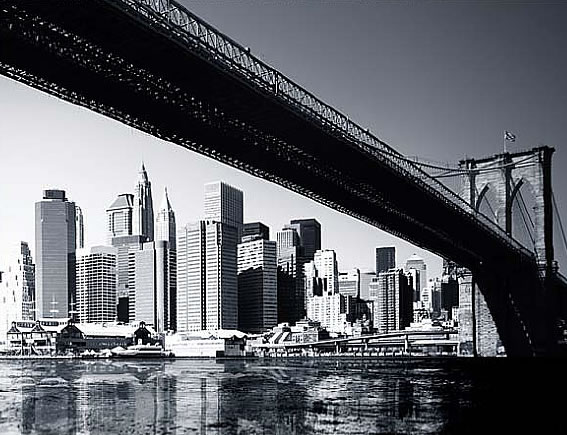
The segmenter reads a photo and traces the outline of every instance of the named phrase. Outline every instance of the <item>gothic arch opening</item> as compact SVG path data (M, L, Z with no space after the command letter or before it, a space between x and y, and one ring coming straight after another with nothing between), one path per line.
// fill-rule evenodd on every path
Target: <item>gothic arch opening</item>
M512 237L522 244L531 251L535 251L535 213L536 203L533 188L529 182L524 179L520 179L513 188L512 193L511 213L512 221Z

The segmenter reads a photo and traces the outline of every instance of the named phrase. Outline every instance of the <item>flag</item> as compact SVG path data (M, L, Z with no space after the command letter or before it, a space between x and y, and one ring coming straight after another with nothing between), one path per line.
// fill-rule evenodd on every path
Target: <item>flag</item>
M506 141L515 142L516 138L516 136L512 133L508 131L505 131L504 136L504 137Z

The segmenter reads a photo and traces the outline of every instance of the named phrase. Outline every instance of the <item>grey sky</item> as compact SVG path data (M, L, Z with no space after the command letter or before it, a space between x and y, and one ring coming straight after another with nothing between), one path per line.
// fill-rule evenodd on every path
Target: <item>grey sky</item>
M518 141L508 149L524 149L543 144L555 146L554 189L564 220L567 215L567 158L565 121L567 113L567 5L557 4L446 2L282 2L182 1L188 8L311 91L407 155L417 155L438 161L457 161L465 156L480 157L501 152L503 130L515 132ZM324 247L338 250L340 269L356 266L373 269L375 246L397 244L399 263L415 252L425 257L432 272L440 272L440 260L369 226L272 185L89 112L0 77L0 255L5 242L19 238L33 242L33 203L41 198L42 188L62 187L85 211L87 245L105 242L105 209L118 193L133 191L140 159L144 158L153 187L155 205L159 205L166 184L180 224L203 216L203 184L220 178L245 191L245 217L247 221L261 220L271 227L272 234L291 218L316 216L322 223ZM566 250L556 243L558 257Z

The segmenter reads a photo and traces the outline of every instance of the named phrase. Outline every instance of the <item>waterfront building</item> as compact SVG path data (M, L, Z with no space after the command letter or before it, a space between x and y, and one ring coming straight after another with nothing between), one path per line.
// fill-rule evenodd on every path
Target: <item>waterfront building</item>
M361 279L360 269L354 268L346 272L339 272L338 280L339 288L339 293L345 296L350 296L354 298L360 298L360 287Z
M189 357L212 358L226 356L240 357L245 356L244 348L246 335L240 331L236 330L201 330L203 331L183 332L165 336L164 341L164 347L167 352L171 352L177 357Z
M140 250L135 252L135 303L134 318L136 322L144 322L152 327L159 333L171 330L171 301L170 288L168 280L170 267L168 243L165 241L145 242Z
M212 220L203 220L184 226L178 231L177 250L177 330L181 332L190 331L225 329L236 329L238 325L237 249L238 231L236 227Z
M396 250L394 246L390 247L376 247L376 275L382 272L386 272L396 267Z
M154 220L153 205L151 185L143 161L139 172L138 181L135 189L133 202L132 229L132 234L144 236L148 242L154 240Z
M116 264L116 249L108 246L97 246L90 249L83 249L77 250L76 274L77 278L77 306L78 322L114 322L117 317L116 294L117 279Z
M168 253L169 257L169 264L167 270L168 275L166 279L168 283L169 293L169 329L176 330L177 281L177 273L176 224L175 214L169 199L167 188L165 188L164 196L156 218L155 236L157 241L163 241L167 242Z
M36 249L36 306L38 317L66 317L76 301L75 251L76 247L76 207L74 202L68 201L63 190L50 189L44 191L42 201L35 203L35 227Z
M289 227L296 229L300 240L300 244L303 248L303 254L306 261L313 260L315 255L316 251L321 249L321 225L316 219L311 218L307 219L295 219L290 221Z
M10 247L10 251L4 259L3 263L0 268L2 270L0 282L0 301L2 301L2 306L0 310L0 341L4 341L13 321L18 321L22 320L31 321L35 320L35 312L34 308L35 300L35 265L27 242L21 241Z
M229 226L236 227L239 241L242 235L243 227L243 212L244 208L243 201L243 192L240 190L224 182L218 181L205 184L204 189L204 200L205 220L215 221Z
M413 319L412 289L406 275L402 269L391 269L390 271L384 272L380 272L376 278L370 283L370 299L373 303L373 324L379 333L383 333L401 330L410 325Z
M120 194L106 211L107 219L107 244L112 245L113 238L118 237L133 235L133 228L132 224L133 212L134 195L125 193L127 194Z
M238 308L239 330L246 332L263 332L276 325L278 320L277 299L277 249L276 242L261 238L266 234L250 235L243 235L242 242L238 246Z
M422 292L426 288L428 280L427 279L427 268L424 260L416 254L413 254L406 262L404 270L412 276L414 288L414 301L420 301Z

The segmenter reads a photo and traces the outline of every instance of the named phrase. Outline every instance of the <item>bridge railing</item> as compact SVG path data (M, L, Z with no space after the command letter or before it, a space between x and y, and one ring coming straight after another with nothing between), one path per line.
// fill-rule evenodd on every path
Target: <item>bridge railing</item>
M149 23L167 30L167 36L177 42L183 41L198 51L206 58L227 70L242 77L273 97L284 101L304 116L322 126L329 132L365 150L384 164L408 177L418 181L420 186L449 203L458 211L476 218L479 223L513 248L519 250L532 257L532 253L509 235L493 221L475 209L452 190L428 174L409 159L372 134L369 130L361 127L352 121L348 117L322 101L275 69L251 54L249 49L242 46L195 15L173 0L118 0L134 10Z

